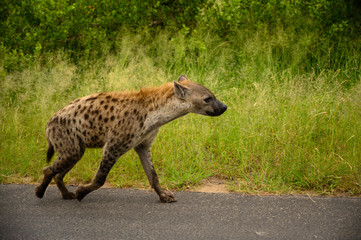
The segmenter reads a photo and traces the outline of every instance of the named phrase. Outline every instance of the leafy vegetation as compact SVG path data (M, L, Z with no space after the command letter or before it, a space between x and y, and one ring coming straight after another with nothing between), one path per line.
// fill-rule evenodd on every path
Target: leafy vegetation
M45 163L46 140L45 125L53 114L75 98L100 91L119 91L157 85L174 80L181 74L185 74L192 80L203 84L213 91L229 108L225 114L217 118L189 115L164 126L152 148L154 163L163 185L180 189L199 184L205 177L216 176L226 179L230 189L235 191L283 193L313 191L324 194L361 195L361 48L361 8L356 1L286 1L272 0L265 2L248 0L228 1L134 1L127 3L123 1L66 1L34 0L24 1L4 0L0 4L0 56L0 182L38 182ZM131 151L120 158L107 179L115 186L149 186L135 153ZM67 182L79 183L91 180L101 159L101 150L89 149L83 158L67 176Z

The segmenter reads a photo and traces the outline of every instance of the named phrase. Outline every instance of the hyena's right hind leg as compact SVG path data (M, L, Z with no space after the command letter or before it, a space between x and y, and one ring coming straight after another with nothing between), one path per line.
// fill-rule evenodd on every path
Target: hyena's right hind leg
M50 166L44 168L43 173L44 171L44 178L41 184L37 188L36 186L35 192L37 197L42 198L53 177L62 195L63 199L75 199L75 194L69 191L66 187L63 181L64 176L69 172L80 159L85 151L83 149L80 153L75 156L69 157L58 157L56 161Z
M42 198L43 197L46 190L52 179L55 175L52 170L51 166L47 167L46 166L43 170L44 176L43 180L41 184L35 188L35 193L38 198Z

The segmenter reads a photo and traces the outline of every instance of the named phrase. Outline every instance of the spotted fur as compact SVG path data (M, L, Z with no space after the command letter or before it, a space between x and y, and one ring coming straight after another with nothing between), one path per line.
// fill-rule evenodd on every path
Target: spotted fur
M159 196L162 202L171 202L176 201L172 193L162 189L152 163L150 148L161 126L179 117L191 112L211 116L217 116L223 113L227 107L216 99L212 93L204 87L188 80L185 76L181 75L177 82L165 84L159 87L144 89L137 92L109 92L90 95L75 100L56 113L47 124L46 130L48 145L47 157L48 163L56 150L58 156L55 162L43 170L44 178L41 184L35 190L37 197L42 198L49 183L54 179L64 199L75 199L81 200L89 193L99 188L103 185L110 170L120 156L134 148L138 155L151 185ZM65 175L82 157L86 148L103 148L103 157L98 170L93 180L90 184L78 187L75 193L68 191L63 181Z

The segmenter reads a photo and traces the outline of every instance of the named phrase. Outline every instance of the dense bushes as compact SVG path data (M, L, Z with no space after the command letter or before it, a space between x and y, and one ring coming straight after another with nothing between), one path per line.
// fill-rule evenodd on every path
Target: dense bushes
M74 61L99 59L111 52L117 51L117 44L120 40L124 31L139 32L145 31L154 35L161 30L166 30L174 36L179 33L189 35L198 32L208 32L214 34L224 41L231 41L237 51L244 47L241 43L257 34L267 42L274 42L271 46L276 58L288 58L290 63L294 62L293 49L300 47L304 52L301 57L297 57L300 64L309 69L325 68L337 68L341 65L350 64L348 51L352 51L352 58L360 59L359 53L361 42L361 11L357 1L320 0L314 1L288 1L272 0L268 1L238 0L233 1L229 0L219 1L210 0L144 1L97 1L81 0L77 1L61 0L57 1L45 0L31 0L27 1L5 0L1 3L0 10L1 53L5 70L9 71L19 68L19 63L23 63L39 56L61 50L66 52ZM284 35L280 41L279 34Z
M103 56L114 48L114 43L120 37L122 28L134 31L140 31L149 27L157 28L159 26L175 29L179 26L190 26L194 27L197 14L203 5L204 0L193 1L189 0L179 1L93 1L86 0L74 1L63 0L59 1L38 0L20 1L6 0L2 2L0 31L5 34L1 37L2 54L20 56L29 55L37 55L58 50L65 50L75 59L80 56L87 58Z

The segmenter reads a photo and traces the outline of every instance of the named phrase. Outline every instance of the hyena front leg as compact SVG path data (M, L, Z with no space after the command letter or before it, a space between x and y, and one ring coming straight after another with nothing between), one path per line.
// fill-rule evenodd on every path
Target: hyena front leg
M158 178L153 165L151 155L150 148L150 144L143 144L145 143L138 145L135 149L141 161L144 170L151 185L157 193L159 195L161 202L168 203L177 201L176 200L176 199L172 193L173 192L171 192L167 190L163 190L160 186Z
M110 145L106 144L103 149L103 158L96 174L94 178L90 184L82 186L79 186L76 191L76 199L80 201L88 194L93 191L98 189L102 186L104 185L107 176L109 172L119 157L127 151L125 151L121 150L125 147L124 146L118 145L108 146Z

